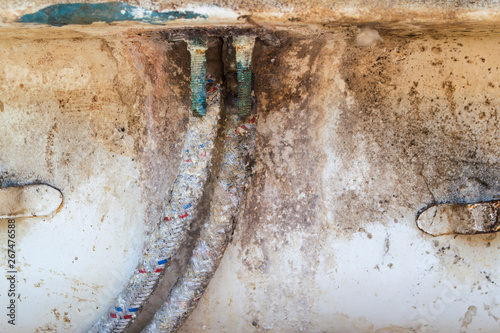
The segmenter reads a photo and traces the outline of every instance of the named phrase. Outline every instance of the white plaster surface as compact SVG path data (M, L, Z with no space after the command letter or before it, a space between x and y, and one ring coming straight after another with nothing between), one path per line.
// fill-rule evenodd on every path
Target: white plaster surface
M411 35L380 30L381 39L363 46L356 44L355 28L315 36L285 37L278 47L258 41L254 55L255 93L259 113L254 173L234 236L215 277L181 332L498 332L500 324L499 263L500 238L490 235L432 237L421 232L415 225L416 211L433 202L460 202L493 199L500 193L498 104L500 100L499 39L497 34L448 30ZM9 326L4 314L0 313L0 332L85 332L113 299L137 263L146 234L155 223L174 173L188 108L188 66L165 43L152 45L135 37L80 38L0 38L0 169L3 185L43 182L60 189L66 198L61 212L52 217L16 221L18 310L16 327ZM0 280L0 308L8 303L6 279ZM6 244L6 225L0 225L0 246ZM6 251L1 251L0 270L6 269ZM165 74L164 86L153 80Z

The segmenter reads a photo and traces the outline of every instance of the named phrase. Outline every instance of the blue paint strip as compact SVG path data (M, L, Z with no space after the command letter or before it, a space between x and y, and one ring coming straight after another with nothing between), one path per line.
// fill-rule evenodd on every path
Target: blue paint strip
M162 260L158 261L158 265L162 265L167 263L167 259Z
M72 24L78 24L83 25L95 22L105 22L107 23L121 21L135 21L153 24L162 24L177 19L184 19L207 18L207 16L190 11L181 11L159 12L144 9L119 2L108 2L106 3L98 3L88 4L84 3L60 4L49 6L34 13L23 15L18 21L25 23L33 23L46 24L54 26L62 26Z
M129 308L129 312L133 313L131 312L136 312L140 309L136 308Z
M191 203L185 205L184 204L183 209L188 209L192 207Z
M123 312L121 308L120 307L116 307L116 311L121 312Z

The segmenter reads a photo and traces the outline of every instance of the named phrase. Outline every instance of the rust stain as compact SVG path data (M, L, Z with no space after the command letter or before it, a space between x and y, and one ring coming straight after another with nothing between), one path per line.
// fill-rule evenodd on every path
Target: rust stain
M46 324L43 326L37 327L34 332L36 333L45 332L56 332L57 330L55 329L56 325L52 324Z
M52 309L51 311L54 315L56 320L60 320L60 313L56 310L58 309L53 308L55 309Z
M68 312L64 312L64 316L63 319L64 323L72 324L71 323L71 321L68 316Z
M310 93L317 89L319 60L323 55L325 40L306 41L291 37L283 40L280 47L269 47L261 43L256 44L254 57L260 60L254 63L253 71L256 77L255 88L258 112L260 116L257 132L254 175L247 196L247 204L242 223L242 250L248 254L246 247L252 244L261 247L265 245L265 240L269 236L270 221L275 236L283 236L295 230L310 230L319 210L321 198L319 172L323 165L322 151L314 144L319 141L317 129L324 117L323 110L310 102ZM298 137L293 133L302 133ZM275 129L273 124L280 124Z
M481 121L485 130L497 132L491 126L497 122L495 108L480 111L474 104L477 99L485 97L467 90L467 83L475 79L478 85L485 84L475 77L490 77L490 71L478 65L465 62L459 70L449 59L465 52L490 52L486 46L479 51L471 38L463 36L459 39L462 45L459 49L449 42L458 38L436 33L409 39L382 33L383 41L372 48L349 47L344 54L341 72L349 91L355 98L355 104L343 106L337 133L342 139L335 149L346 173L360 159L368 159L370 167L369 174L363 175L364 181L355 192L347 191L339 198L344 204L336 216L344 220L371 221L380 219L377 212L386 210L387 204L405 206L409 202L430 203L434 201L465 200L464 195L470 199L487 199L498 193L500 185L495 175L498 168L490 162L485 153L480 156L475 152L479 149L486 149L493 153L499 149L487 139L479 139L479 131L472 129ZM432 50L434 61L443 62L443 71L437 72L424 65L423 61L427 61L428 49ZM403 192L396 188L385 188L384 184L398 183L404 181L408 183ZM495 38L488 39L488 45L495 48ZM366 197L364 193L377 193L377 198ZM381 178L393 178L385 182L379 183ZM468 132L459 129L464 127L472 130ZM474 77L466 77L464 73L471 73ZM364 149L360 143L369 145ZM458 94L462 96L462 101L457 98ZM460 111L460 107L464 108L467 112ZM413 209L417 212L418 204Z
M131 60L142 74L145 88L142 102L144 106L142 112L145 124L141 126L142 134L149 139L141 144L139 157L142 165L141 180L145 184L146 192L144 196L148 197L157 193L168 193L169 187L175 176L176 167L165 168L165 165L178 165L179 162L177 158L182 147L183 137L187 126L190 104L190 59L185 42L169 43L160 37L146 40L132 38L126 42ZM160 212L161 208L149 205L148 214L154 215ZM148 225L155 225L158 221L147 221ZM135 122L129 117L129 125ZM157 181L162 178L162 182Z

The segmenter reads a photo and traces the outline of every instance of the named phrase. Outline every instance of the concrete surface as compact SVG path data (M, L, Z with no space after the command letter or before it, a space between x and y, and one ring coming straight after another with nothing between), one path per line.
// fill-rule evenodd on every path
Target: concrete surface
M332 25L315 24L330 15L320 10L311 24L287 18L308 13L301 11L302 2L286 3L293 8L273 25L270 14L235 22L240 32L252 28L259 33L253 60L258 121L254 173L233 239L215 277L182 332L497 332L500 326L499 269L500 242L494 234L433 237L421 232L414 223L418 211L436 202L474 202L500 198L500 153L498 107L500 96L500 38L496 22L497 2L437 2L405 5L401 15L420 10L423 23L413 26L405 19L387 23L398 12L380 2L360 4L381 9L343 22L335 16ZM177 28L130 24L54 27L20 27L14 18L43 7L39 1L1 2L0 79L0 166L2 186L41 182L60 188L66 200L62 211L53 217L17 221L19 299L17 323L15 329L0 319L1 332L84 332L103 313L136 264L146 235L156 222L176 171L190 105L189 92L189 57L184 42L167 42L160 31ZM161 302L187 255L187 249L169 271L169 276L132 331L139 331ZM212 29L215 35L232 32L209 22L196 23L198 33ZM219 5L240 15L258 3ZM141 2L147 8L166 9L171 3ZM0 304L6 304L6 280L0 280ZM316 8L335 7L345 2L318 2ZM6 244L6 225L0 227L0 244ZM261 28L251 24L260 17L265 23ZM424 16L426 11L440 12L443 16ZM3 251L0 264L3 270L7 260ZM268 5L281 10L282 2Z

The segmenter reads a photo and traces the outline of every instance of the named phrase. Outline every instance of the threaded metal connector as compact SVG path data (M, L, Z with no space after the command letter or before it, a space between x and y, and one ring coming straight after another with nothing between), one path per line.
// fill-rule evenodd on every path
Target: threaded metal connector
M241 117L249 116L251 112L252 102L251 71L252 53L255 42L255 37L245 36L241 36L233 38L233 45L236 50L237 69L238 89L238 115Z
M205 40L198 38L194 38L187 41L188 45L188 50L191 56L191 90L192 94L191 98L193 115L198 116L205 116L207 103L206 100L206 60L205 53L208 47Z

